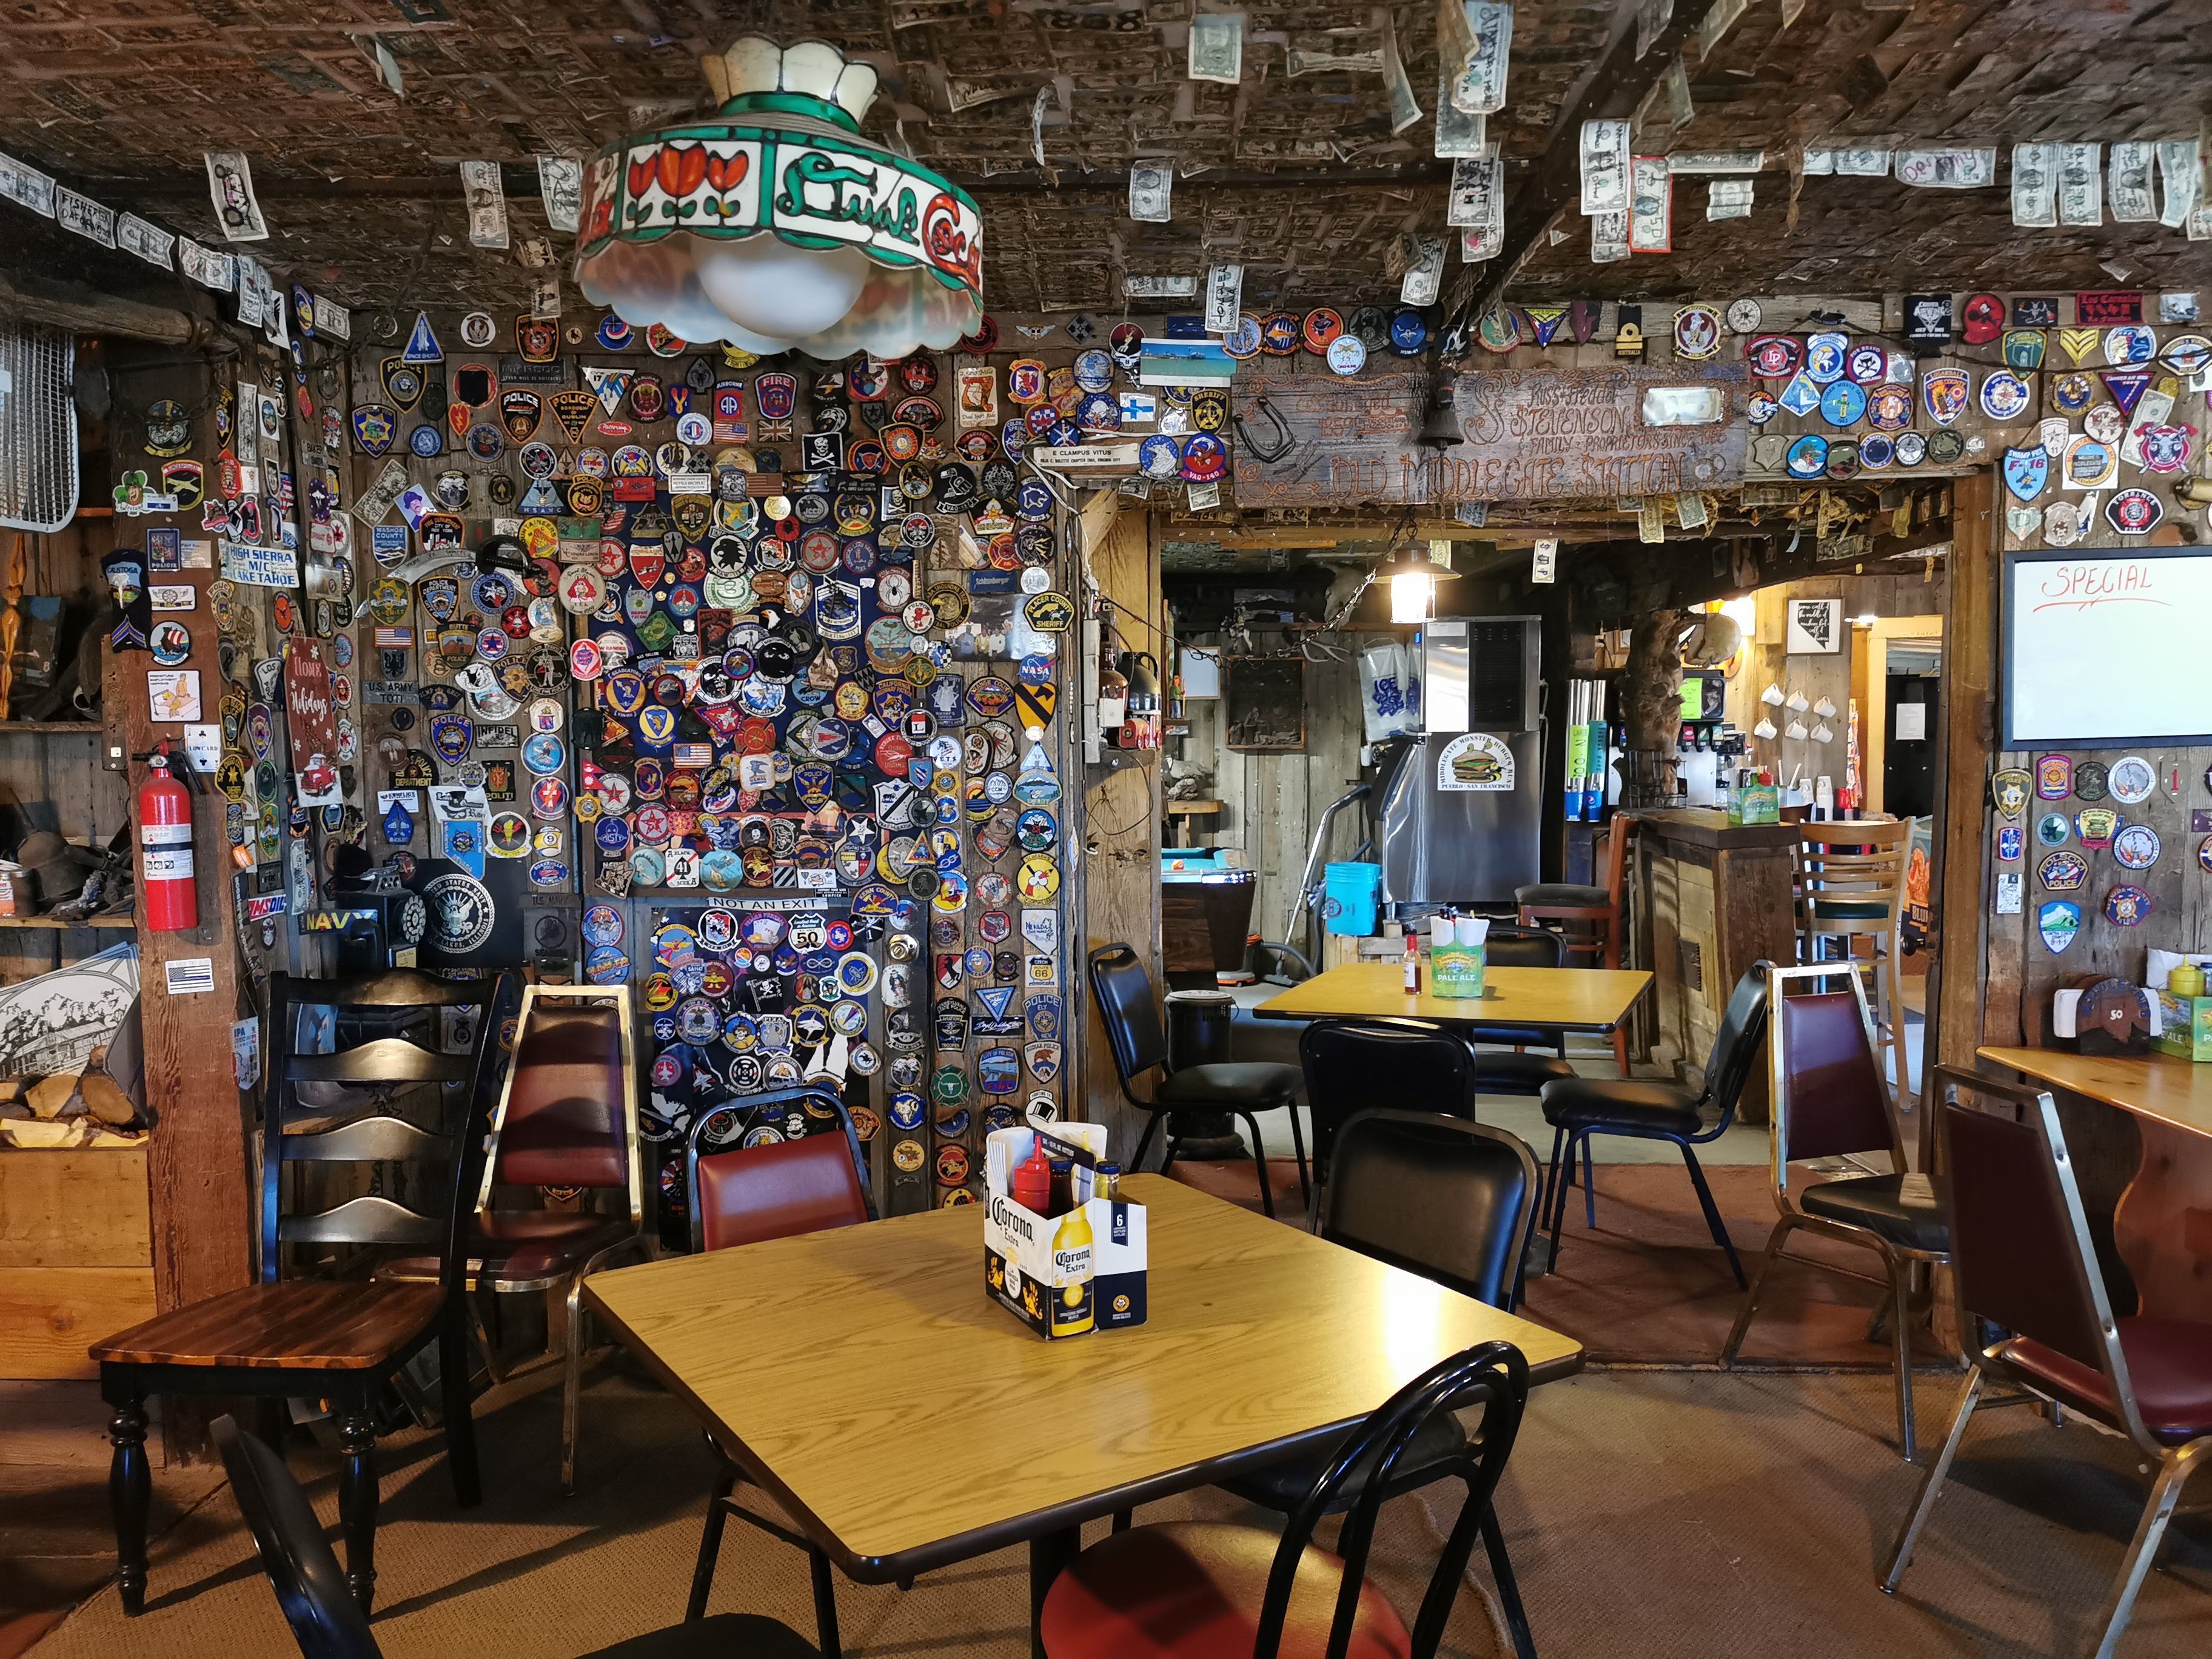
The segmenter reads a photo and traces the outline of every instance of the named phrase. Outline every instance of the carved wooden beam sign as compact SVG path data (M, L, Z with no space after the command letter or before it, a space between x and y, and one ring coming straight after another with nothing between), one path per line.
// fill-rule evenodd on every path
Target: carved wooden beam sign
M1367 375L1353 380L1330 375L1252 373L1249 365L1233 381L1233 401L1238 431L1234 473L1236 501L1244 508L1415 504L1429 501L1425 477L1436 452L1420 441L1435 377L1425 371Z
M1462 374L1452 383L1450 404L1463 439L1435 456L1429 471L1432 502L1517 501L1583 497L1640 496L1727 489L1743 480L1747 428L1741 416L1747 382L1743 363L1636 365L1570 368L1537 361L1525 367L1485 368ZM1708 388L1717 392L1722 418L1708 424L1652 426L1648 420L1677 388Z

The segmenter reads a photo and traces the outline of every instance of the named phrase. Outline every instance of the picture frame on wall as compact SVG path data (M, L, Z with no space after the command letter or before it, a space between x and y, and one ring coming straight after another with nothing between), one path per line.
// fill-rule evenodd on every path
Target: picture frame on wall
M1840 651L1844 623L1842 599L1791 599L1788 605L1785 654L1833 654Z

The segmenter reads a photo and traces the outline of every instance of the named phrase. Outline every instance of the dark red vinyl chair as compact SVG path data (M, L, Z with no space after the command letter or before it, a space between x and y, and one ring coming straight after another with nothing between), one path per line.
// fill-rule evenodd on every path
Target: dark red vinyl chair
M842 1094L833 1085L817 1084L745 1097L696 1116L687 1144L686 1179L694 1251L722 1249L867 1222L874 1218L864 1155ZM738 1503L734 1492L745 1475L736 1460L717 1443L714 1449L720 1465L708 1508L686 1614L687 1622L703 1619L726 1521L732 1515L808 1553L821 1653L827 1659L841 1655L831 1566L819 1547L782 1519L773 1518ZM793 1107L831 1127L800 1137L709 1152L703 1146L737 1139L741 1126L764 1108Z
M1769 976L1771 1077L1771 1169L1779 1218L1722 1354L1723 1367L1732 1365L1771 1273L1792 1234L1800 1230L1875 1251L1882 1262L1890 1304L1901 1455L1911 1462L1916 1450L1911 1335L1917 1313L1927 1305L1926 1273L1949 1260L1949 1232L1942 1179L1910 1170L1884 1076L1865 984L1851 964L1839 963L1775 969ZM1799 1166L1812 1160L1882 1159L1887 1170L1808 1182Z
M2087 1231L2087 1218L2051 1095L1944 1066L1931 1072L1928 1093L1937 1102L1942 1164L1948 1173L1954 1258L1963 1308L2005 1334L1982 1350L1971 1366L1944 1445L1927 1472L1881 1583L1894 1595L1976 1409L1984 1407L2040 1401L2063 1407L2124 1437L2159 1468L2157 1477L2117 1578L2095 1656L2112 1656L2188 1477L2212 1455L2212 1323L2156 1316L2115 1316ZM1983 1400L1991 1381L2019 1391L2006 1400Z
M1448 1358L1406 1385L1344 1438L1280 1533L1225 1522L1170 1522L1118 1530L1081 1553L1055 1579L1042 1601L1038 1642L1048 1659L1431 1659L1437 1653L1475 1543L1516 1436L1529 1391L1526 1359L1512 1345L1493 1340ZM1409 1449L1437 1413L1480 1405L1483 1433L1455 1455L1449 1472L1464 1480L1468 1496L1445 1542L1413 1627L1364 1575L1378 1511ZM1345 1508L1335 1553L1311 1542L1322 1517ZM1355 1484L1359 1490L1346 1509L1343 1496Z

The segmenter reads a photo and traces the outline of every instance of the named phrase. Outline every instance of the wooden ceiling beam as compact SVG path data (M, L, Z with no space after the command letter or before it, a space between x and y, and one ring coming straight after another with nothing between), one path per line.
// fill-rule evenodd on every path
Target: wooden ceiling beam
M173 308L120 298L76 283L56 280L27 271L0 275L0 314L70 331L76 334L124 337L172 346L203 347L216 339L216 328L210 319Z
M1580 196L1580 128L1586 120L1630 118L1714 7L1729 0L1681 0L1668 23L1640 58L1637 52L1636 5L1621 4L1608 46L1565 99L1536 165L1508 201L1500 255L1480 266L1464 267L1454 287L1455 302L1449 312L1454 321L1480 317L1498 302L1518 270L1538 250L1554 220Z

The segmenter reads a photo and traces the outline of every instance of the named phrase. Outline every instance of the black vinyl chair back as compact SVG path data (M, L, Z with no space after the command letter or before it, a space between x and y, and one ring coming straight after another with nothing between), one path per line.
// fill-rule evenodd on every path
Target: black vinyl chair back
M1510 1311L1537 1214L1540 1176L1531 1148L1510 1132L1454 1116L1415 1111L1369 1110L1352 1116L1339 1131L1333 1177L1326 1191L1319 1236Z
M236 1502L254 1538L261 1562L304 1659L381 1659L380 1650L307 1497L278 1455L225 1414L211 1425Z
M2161 1450L2142 1421L2103 1279L2089 1237L2086 1213L2051 1093L2008 1085L1959 1068L1939 1066L1932 1073L1931 1091L1940 1103L1939 1130L1942 1164L1950 1182L1952 1255L1963 1308L1984 1320L2039 1343L2106 1376L2121 1428L2148 1452ZM1960 1101L1962 1095L1976 1096L1995 1109L1978 1109Z
M1706 1064L1705 1099L1719 1106L1723 1126L1732 1120L1741 1094L1759 1059L1768 1017L1767 974L1772 965L1763 958L1751 965L1740 978L1731 994Z
M1300 1033L1299 1053L1312 1122L1316 1171L1328 1161L1340 1126L1359 1112L1382 1108L1471 1115L1474 1111L1475 1060L1465 1039L1442 1026L1413 1019L1314 1020Z
M1125 1094L1134 1079L1168 1062L1169 1050L1149 975L1133 947L1119 942L1092 951L1088 958L1089 974L1099 1014Z
M1485 947L1485 965L1512 968L1558 969L1565 966L1565 942L1559 933L1537 927L1493 923L1487 932Z
M262 1278L270 1283L282 1277L285 1245L389 1246L439 1251L450 1290L459 1280L469 1224L483 1168L489 1103L485 1078L494 1011L508 976L449 981L410 969L333 981L271 975L263 1126ZM380 1192L360 1194L320 1212L286 1213L283 1172L288 1163L378 1164L404 1199L421 1194L435 1200L419 1208ZM331 1053L294 1052L301 1009L330 1006L340 1048ZM471 1010L469 1047L459 1054L441 1051L440 1010L457 1007ZM432 1096L435 1129L397 1115L397 1097L421 1091ZM346 1103L334 1107L301 1099L302 1085L323 1085ZM365 1112L331 1127L303 1128L351 1112ZM446 1181L430 1173L431 1165L451 1170Z
M1316 1526L1329 1514L1362 1464L1371 1465L1344 1518L1336 1549L1345 1565L1325 1659L1343 1659L1347 1651L1379 1508L1401 1456L1423 1424L1437 1410L1482 1404L1482 1433L1463 1450L1434 1467L1466 1482L1467 1498L1443 1550L1412 1632L1412 1652L1418 1656L1436 1654L1484 1516L1517 1436L1529 1389L1527 1360L1516 1347L1494 1340L1449 1357L1405 1386L1345 1438L1307 1496L1288 1518L1269 1576L1253 1649L1254 1659L1278 1659L1293 1583Z

